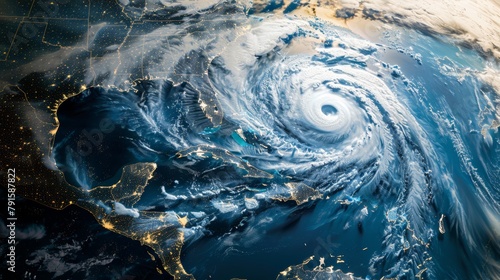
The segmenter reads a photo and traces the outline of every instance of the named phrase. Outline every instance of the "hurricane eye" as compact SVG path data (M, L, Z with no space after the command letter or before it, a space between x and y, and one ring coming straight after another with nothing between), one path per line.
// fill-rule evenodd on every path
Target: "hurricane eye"
M330 105L323 105L321 109L323 114L327 116L332 116L336 114L337 113L337 109L334 106Z

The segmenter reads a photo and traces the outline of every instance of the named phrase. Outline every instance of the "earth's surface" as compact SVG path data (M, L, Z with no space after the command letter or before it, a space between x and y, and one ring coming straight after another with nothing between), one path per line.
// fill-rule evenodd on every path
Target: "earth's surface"
M0 251L5 257L11 250L7 242L12 218L16 217L16 273L8 272L9 263L2 262L3 279L456 279L500 279L500 3L496 1L353 1L172 1L155 0L83 1L7 1L0 3L1 66L0 71L1 148L2 202L7 211L10 173L15 169L15 212L2 211Z

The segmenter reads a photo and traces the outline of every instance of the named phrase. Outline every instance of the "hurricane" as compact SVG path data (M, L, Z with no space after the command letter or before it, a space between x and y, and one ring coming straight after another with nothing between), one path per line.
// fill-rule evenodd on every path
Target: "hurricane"
M241 2L235 1L174 2L166 1L119 1L118 6L130 22L125 28L105 21L89 29L89 49L100 56L86 60L77 48L43 54L41 59L19 68L23 76L34 69L33 73L2 97L24 95L21 89L37 78L49 89L48 80L64 78L61 83L75 84L76 91L63 89L64 97L54 101L53 113L56 130L41 163L63 179L61 187L43 189L52 195L32 194L33 199L60 209L73 203L89 211L104 228L122 234L152 248L163 269L176 279L492 279L500 278L500 198L500 95L498 79L498 28L486 39L476 26L452 31L429 16L428 23L372 1L355 5L298 1ZM63 52L81 71L68 75L63 68L38 64ZM500 9L497 3L489 3L491 10Z

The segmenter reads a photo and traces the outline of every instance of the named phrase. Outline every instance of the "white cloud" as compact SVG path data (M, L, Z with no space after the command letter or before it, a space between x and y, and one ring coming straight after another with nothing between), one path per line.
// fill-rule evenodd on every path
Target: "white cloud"
M17 229L16 236L19 239L42 239L45 235L46 234L45 227L42 225L33 224L25 228L19 229Z
M122 204L118 202L114 202L115 213L116 213L119 215L126 215L136 218L140 217L139 216L139 212L137 209L133 208L127 208Z
M236 211L238 208L238 206L229 201L225 201L215 200L217 201L212 201L212 205L222 213L227 213Z
M259 202L254 198L245 198L245 205L247 209L253 209L258 208L259 204Z

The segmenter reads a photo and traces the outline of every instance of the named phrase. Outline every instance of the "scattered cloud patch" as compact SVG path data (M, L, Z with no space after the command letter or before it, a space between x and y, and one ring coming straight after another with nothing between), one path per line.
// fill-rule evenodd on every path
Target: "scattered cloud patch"
M114 202L115 213L116 213L119 215L126 215L136 218L140 217L139 216L139 212L137 209L133 208L127 208L122 204L118 202Z

